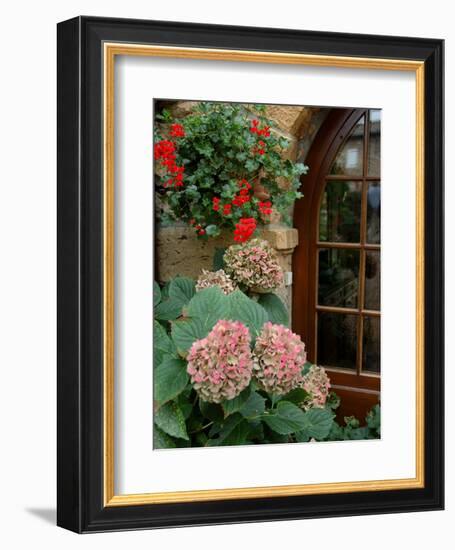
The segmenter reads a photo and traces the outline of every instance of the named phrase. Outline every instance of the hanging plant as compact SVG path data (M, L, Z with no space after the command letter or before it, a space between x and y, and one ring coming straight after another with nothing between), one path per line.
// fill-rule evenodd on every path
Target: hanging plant
M269 222L273 211L280 213L284 222L289 223L289 208L301 195L299 191L301 174L306 173L308 169L304 164L282 159L290 141L271 132L271 121L262 115L266 109L262 106L254 106L257 114L253 116L243 105L235 104L202 102L197 105L194 112L178 123L173 120L171 114L165 110L156 117L162 122L161 129L155 133L154 159L158 182L156 188L171 220L183 220L192 226L199 237L204 238L218 236L223 228L232 230L235 242L245 242L255 235L258 224Z

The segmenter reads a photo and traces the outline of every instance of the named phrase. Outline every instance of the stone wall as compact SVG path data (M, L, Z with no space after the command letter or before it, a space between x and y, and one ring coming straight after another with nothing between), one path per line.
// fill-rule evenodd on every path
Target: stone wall
M197 239L193 229L185 225L175 225L164 227L159 227L157 232L156 243L157 277L160 282L165 282L177 275L185 276L196 279L203 269L212 270L214 254L217 248L225 248L233 244L232 232L227 232L216 238L211 238L205 241ZM298 234L296 229L284 227L267 227L260 229L260 236L268 241L275 250L280 264L286 274L284 284L277 292L290 309L292 300L291 274L292 270L292 253L298 242Z

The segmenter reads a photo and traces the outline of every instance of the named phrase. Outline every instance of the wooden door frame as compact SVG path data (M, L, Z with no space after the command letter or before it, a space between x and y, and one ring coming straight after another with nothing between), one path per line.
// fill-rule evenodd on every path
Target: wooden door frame
M314 213L319 211L320 203L325 185L325 179L338 152L349 136L356 123L368 109L337 109L330 111L315 138L305 161L310 168L309 173L302 177L303 198L296 202L294 212L294 226L299 232L299 244L293 253L293 331L301 336L306 345L309 361L314 362L316 355L316 330L317 332L315 309L317 297L316 251L317 247L318 223L315 223ZM347 401L342 408L343 414L362 414L379 399L380 377L354 374L344 370L326 368L336 392ZM353 403L357 400L360 404Z

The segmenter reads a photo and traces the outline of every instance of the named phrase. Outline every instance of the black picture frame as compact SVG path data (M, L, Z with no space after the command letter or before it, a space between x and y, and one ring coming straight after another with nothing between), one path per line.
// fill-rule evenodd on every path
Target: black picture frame
M57 525L79 533L133 529L358 515L443 509L444 495L444 336L443 144L443 40L393 37L168 22L88 17L78 17L58 24L58 278L58 500ZM103 422L103 225L102 220L103 198L102 176L103 172L102 46L104 42L148 43L199 48L213 48L424 61L425 77L425 173L425 265L424 376L425 484L423 488L329 494L108 507L104 505Z

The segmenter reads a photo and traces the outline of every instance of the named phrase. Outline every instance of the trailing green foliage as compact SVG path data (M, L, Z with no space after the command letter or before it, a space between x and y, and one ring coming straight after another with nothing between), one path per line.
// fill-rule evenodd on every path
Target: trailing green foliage
M307 166L283 158L290 145L289 141L270 130L272 122L266 118L264 109L259 105L248 107L240 104L226 103L200 102L195 108L194 112L183 119L173 120L169 111L165 110L155 117L163 123L155 133L155 160L157 164L158 179L157 191L167 207L161 214L161 219L182 220L194 226L198 235L205 239L211 236L218 236L222 227L233 229L241 218L253 218L259 221L263 220L264 204L252 194L246 202L238 203L239 182L247 181L251 186L260 179L260 184L268 193L275 209L280 212L284 221L289 224L289 210L296 199L302 196L299 191L301 175L307 172ZM219 200L220 208L214 208L214 199ZM279 180L287 180L287 186L279 185ZM181 172L179 178L175 178L177 167ZM224 205L230 205L228 211L224 210ZM173 170L168 170L171 162Z

